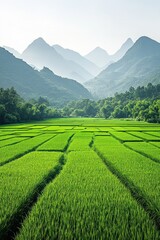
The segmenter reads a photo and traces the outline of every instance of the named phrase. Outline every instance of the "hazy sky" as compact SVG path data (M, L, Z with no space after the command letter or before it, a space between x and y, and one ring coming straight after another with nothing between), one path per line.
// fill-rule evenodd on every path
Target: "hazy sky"
M99 46L105 49L110 53L115 52L128 37L131 37L134 41L142 35L146 35L160 42L160 0L0 0L0 46L6 45L14 48L21 52L25 49L28 44L38 37L42 37L50 44L59 44L67 48L70 48L80 52L81 54L85 54L97 46Z

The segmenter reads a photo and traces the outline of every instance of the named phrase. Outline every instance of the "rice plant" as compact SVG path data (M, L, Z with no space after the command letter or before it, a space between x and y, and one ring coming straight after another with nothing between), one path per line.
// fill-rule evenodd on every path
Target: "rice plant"
M153 223L149 218L148 214L143 210L131 196L129 192L119 181L106 167L98 156L92 150L85 152L70 152L65 166L61 173L53 182L48 185L29 215L25 220L19 234L16 238L16 240L36 240L43 239L47 240L56 239L79 239L108 239L113 240L117 239L121 240L128 239L151 239L158 240L160 236Z
M11 222L15 215L17 216L18 213L22 214L21 211L26 208L26 204L29 204L29 200L34 194L38 189L38 188L53 171L55 167L59 165L59 160L61 156L61 153L32 152L0 168L0 180L1 184L0 193L0 236L2 240L5 232L9 227Z

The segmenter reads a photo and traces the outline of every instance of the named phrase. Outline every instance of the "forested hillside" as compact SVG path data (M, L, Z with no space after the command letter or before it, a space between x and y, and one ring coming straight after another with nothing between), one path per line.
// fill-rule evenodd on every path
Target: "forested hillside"
M131 86L130 90L120 94L116 93L114 97L109 97L102 100L96 101L85 99L78 101L73 101L69 103L64 107L60 109L58 109L51 107L47 99L40 97L37 101L33 99L28 102L21 98L13 88L4 90L2 87L0 90L0 123L8 123L25 121L36 120L40 120L45 118L64 117L94 117L115 118L126 118L130 119L132 118L141 121L145 121L149 122L160 123L160 84L154 86L150 83L145 87L139 87L135 89Z
M155 85L160 83L160 43L150 38L146 37L140 37L135 43L120 60L110 65L95 78L85 83L85 86L96 96L100 99L107 97L114 96L115 92L122 93L128 91L131 86L136 88L139 86L147 86L148 83L151 83Z
M6 89L0 88L0 124L9 123L13 123L26 121L37 120L41 120L45 118L49 118L60 117L60 115L56 109L49 107L49 102L45 99L41 97L36 101L37 100L32 100L29 102L27 102L18 95L14 88L8 89Z
M49 69L45 68L40 72L34 69L25 62L20 59L15 58L13 55L3 48L0 47L0 87L5 88L3 89L14 87L18 93L25 99L28 100L32 98L38 99L40 96L48 98L48 99L52 105L61 106L65 103L70 101L75 100L86 98L92 98L91 94L79 83L74 80L60 77L56 75L51 71ZM46 78L43 76L46 75Z
M116 93L114 97L109 97L105 99L97 101L97 102L89 100L85 100L69 103L68 106L63 109L64 115L69 116L94 117L117 118L133 118L138 120L142 120L150 122L160 122L160 84L153 86L150 82L146 87L130 88L129 91L120 94Z
M8 123L25 121L36 120L40 120L45 118L64 117L87 117L122 118L126 118L140 120L149 122L160 123L160 84L154 86L150 83L145 87L139 87L135 89L132 87L124 93L118 94L117 92L114 97L109 97L105 99L96 101L85 99L78 101L73 101L65 105L65 107L58 109L51 107L47 99L41 97L37 100L32 99L28 102L21 98L13 88L4 90L2 87L0 90L0 123Z

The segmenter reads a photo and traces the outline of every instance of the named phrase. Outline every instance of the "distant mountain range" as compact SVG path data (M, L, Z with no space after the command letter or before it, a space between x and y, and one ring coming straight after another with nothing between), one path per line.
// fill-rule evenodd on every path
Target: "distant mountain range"
M26 99L42 97L47 97L50 102L55 105L60 105L72 100L77 100L85 98L92 98L91 94L79 83L74 80L69 79L60 77L54 74L50 69L44 68L40 72L34 69L25 62L20 59L18 59L6 50L4 48L0 48L0 87L7 88L13 87L17 90L20 95Z
M71 60L69 60L65 58L61 55L51 46L45 42L42 38L38 38L30 44L22 54L22 59L28 63L29 64L34 66L39 69L42 69L43 67L47 67L53 71L57 75L69 78L73 78L81 83L89 79L94 78L92 77L96 75L93 75L77 63ZM96 66L95 67L95 71L100 72ZM93 67L94 69L94 63L93 65L92 63Z
M150 82L154 84L160 83L160 43L157 42L147 37L140 37L135 43L129 38L115 54L109 55L105 50L98 47L85 56L80 55L79 53L69 49L66 49L58 45L51 46L41 38L37 39L30 44L22 54L11 48L5 47L9 52L6 51L2 48L0 48L0 87L9 87L14 86L23 97L28 98L42 96L47 96L52 103L69 101L70 100L85 98L92 98L91 94L99 98L104 98L109 96L113 96L116 92L123 92L129 89L131 86L136 87L146 85ZM12 53L17 57L23 59L18 59L8 52ZM35 69L31 68L28 64L35 67ZM83 83L83 86L77 82ZM66 76L63 78L58 76ZM38 69L42 71L34 70ZM102 71L99 69L105 69ZM75 79L75 81L70 79Z
M62 47L59 45L53 45L53 47L56 51L57 52L65 59L76 63L82 67L87 71L93 76L95 76L100 72L100 68L98 67L97 66L97 65L92 62L88 60L77 52L69 49L66 49Z
M117 92L119 93L128 90L131 86L136 87L146 85L150 82L154 84L160 83L160 43L157 42L147 37L140 37L135 43L126 53L120 60L110 65L95 78L85 83L85 86L95 95L102 98L109 96L113 96Z
M125 54L133 45L134 44L131 38L128 38L127 40L115 54L111 55L110 55L103 49L99 47L96 48L85 56L86 58L94 63L101 68L105 69L106 67L112 63L117 61L122 58Z
M21 59L22 57L20 53L16 50L12 48L7 46L3 46L3 48L5 48L8 52L12 53L15 57Z
M126 53L134 44L134 43L131 38L128 38L121 47L115 54L111 55L110 56L111 60L115 62L121 59Z
M107 51L99 47L96 47L96 48L86 55L85 58L91 61L101 68L102 68L110 62L110 57L108 53L106 52Z
M40 70L44 67L51 69L54 73L60 76L74 79L82 84L88 80L92 79L96 76L110 64L115 61L122 57L128 49L132 44L132 40L130 39L125 42L118 52L113 55L109 55L106 51L98 47L86 56L82 56L77 52L70 49L66 49L59 45L55 45L51 46L47 43L41 38L35 40L26 48L22 54L18 53L17 51L12 48L5 46L4 48L13 54L15 57L20 58L27 62L30 65L35 68Z

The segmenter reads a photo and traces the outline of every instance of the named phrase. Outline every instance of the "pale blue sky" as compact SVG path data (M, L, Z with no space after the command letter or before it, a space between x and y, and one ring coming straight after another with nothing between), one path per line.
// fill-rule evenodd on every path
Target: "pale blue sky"
M29 43L35 39L41 36L50 44L59 44L65 47L78 51L82 54L85 54L97 46L99 46L105 49L110 53L114 53L128 37L131 37L134 41L142 35L146 35L160 42L160 0L0 0L0 45L6 45L14 48L22 52Z

